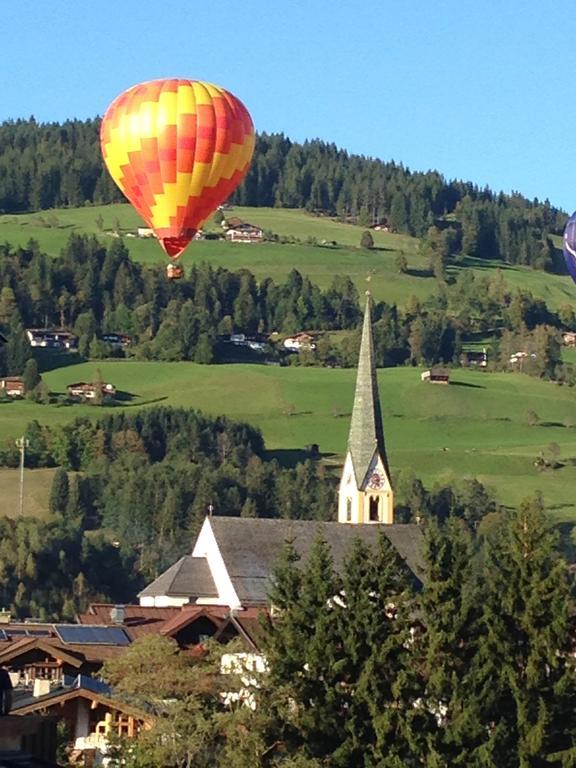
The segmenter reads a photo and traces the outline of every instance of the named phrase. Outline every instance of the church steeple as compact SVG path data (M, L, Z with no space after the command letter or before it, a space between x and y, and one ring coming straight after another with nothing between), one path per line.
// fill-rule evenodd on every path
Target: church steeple
M393 523L393 494L390 482L390 472L386 452L374 354L371 312L372 308L371 295L367 292L354 402L348 442L348 449L339 491L339 521L361 523L370 522Z

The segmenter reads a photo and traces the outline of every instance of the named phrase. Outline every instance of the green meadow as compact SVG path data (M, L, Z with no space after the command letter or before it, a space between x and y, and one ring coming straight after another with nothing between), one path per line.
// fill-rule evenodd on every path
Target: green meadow
M461 370L453 371L450 387L421 383L419 368L397 368L378 371L387 444L393 471L410 469L429 486L438 481L448 481L463 477L476 477L493 489L504 504L515 505L535 490L541 490L554 519L576 521L576 463L576 408L576 390L518 374L492 374ZM88 405L40 405L25 401L0 404L0 439L15 438L33 418L44 424L63 425L81 414L93 418L119 407L134 408L164 405L196 408L211 414L225 414L261 427L269 451L283 462L293 461L307 444L318 443L325 460L336 469L342 460L345 450L354 390L355 371L318 368L282 368L253 365L200 366L192 363L120 362L83 363L44 374L50 390L63 393L68 382L93 379L98 367L106 381L113 382L126 398L123 405L98 408ZM549 457L558 453L562 469L538 471L533 463L540 454ZM529 425L528 410L537 413L538 424Z
M229 213L281 236L296 238L299 242L294 244L263 243L257 244L230 243L219 241L200 241L192 243L184 257L184 266L204 262L231 269L248 268L260 279L266 277L283 280L294 267L325 289L336 274L349 275L362 294L369 287L375 299L404 305L411 295L423 299L434 290L435 282L427 273L425 260L418 253L418 240L404 235L373 231L375 248L370 251L359 249L362 227L335 221L328 217L315 216L300 210L237 207ZM108 206L90 206L74 209L61 209L32 214L0 216L0 241L24 246L32 237L38 241L42 249L51 255L58 255L72 232L94 234L109 243L114 229L119 229L134 260L146 264L164 263L165 257L155 240L134 237L137 227L143 224L129 204ZM450 267L449 272L456 277L463 268L477 275L490 275L499 266L509 287L527 290L543 298L552 309L575 300L576 289L568 277L547 274L524 267L514 267L488 261L468 259L461 265ZM405 255L410 271L402 275L396 270L395 262L398 255ZM313 237L319 245L305 244ZM323 241L337 245L320 245ZM208 228L218 229L212 222Z

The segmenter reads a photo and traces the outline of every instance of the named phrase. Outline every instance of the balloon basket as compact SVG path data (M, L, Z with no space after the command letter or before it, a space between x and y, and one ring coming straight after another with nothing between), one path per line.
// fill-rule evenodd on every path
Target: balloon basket
M184 278L184 270L180 265L171 263L166 266L166 275L169 280L178 280Z

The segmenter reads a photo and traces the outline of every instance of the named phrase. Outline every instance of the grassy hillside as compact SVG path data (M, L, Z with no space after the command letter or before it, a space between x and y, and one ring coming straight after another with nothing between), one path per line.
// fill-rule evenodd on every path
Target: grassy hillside
M418 240L407 236L374 231L375 250L363 251L358 248L362 231L361 227L334 221L327 217L317 217L298 210L255 208L235 208L233 214L280 235L297 237L303 244L285 245L267 243L250 245L212 241L202 241L191 244L184 258L185 265L204 261L234 269L245 267L253 271L258 278L269 276L282 280L294 266L322 287L328 286L335 274L347 274L353 279L362 294L368 283L375 298L403 305L412 294L424 299L433 289L435 281L424 274L425 262L417 253ZM128 237L142 222L129 204L57 210L35 214L0 216L0 241L24 246L30 238L35 238L46 252L56 256L72 232L96 234L106 242L111 236L110 231L119 225L133 259L143 263L164 263L163 255L156 241ZM546 301L552 309L574 301L576 292L570 278L547 274L522 267L507 267L495 262L469 259L463 266L451 267L451 273L456 275L464 268L477 274L486 274L500 265L510 286L529 290ZM394 266L398 253L406 256L410 270L409 274L399 274ZM337 247L316 247L304 244L308 238L337 243Z
M46 517L48 513L48 504L51 485L55 469L39 469L32 471L26 470L24 475L23 498L23 503L22 507L24 516ZM0 514L9 517L18 517L20 510L20 474L19 470L0 468Z
M390 458L394 470L411 468L429 485L436 481L474 475L493 488L504 502L513 505L537 489L542 490L551 511L557 519L576 520L576 503L573 492L576 470L569 462L562 469L537 472L533 461L542 452L548 456L550 443L558 444L562 462L576 456L576 428L563 426L575 415L576 391L522 375L455 371L449 388L421 383L418 369L398 368L378 372ZM55 370L44 376L52 391L63 391L71 380L90 380L99 366L104 378L132 397L124 407L137 408L157 404L192 407L214 414L224 413L261 427L268 447L282 460L290 460L306 445L315 441L332 464L341 460L346 444L356 371L307 368L279 368L247 365L201 366L190 363L103 362ZM40 423L62 424L82 414L94 417L107 410L85 405L63 406L43 406L24 401L0 405L0 439L21 434L27 422L36 418ZM540 417L539 426L528 426L527 413L530 409Z

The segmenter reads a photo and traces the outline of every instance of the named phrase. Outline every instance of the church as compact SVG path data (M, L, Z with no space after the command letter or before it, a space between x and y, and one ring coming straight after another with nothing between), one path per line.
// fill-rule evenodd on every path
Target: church
M226 606L234 611L267 606L272 568L286 542L291 540L304 562L316 538L321 537L330 546L336 570L340 567L353 541L358 538L370 546L382 531L404 560L418 582L423 582L422 531L416 524L394 524L393 493L386 449L374 354L371 296L367 292L354 400L346 456L339 486L336 522L207 516L189 555L184 556L146 587L139 595L141 607L179 607L190 604Z

